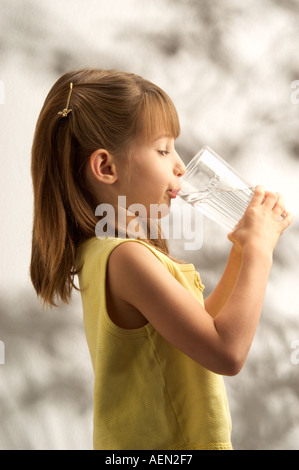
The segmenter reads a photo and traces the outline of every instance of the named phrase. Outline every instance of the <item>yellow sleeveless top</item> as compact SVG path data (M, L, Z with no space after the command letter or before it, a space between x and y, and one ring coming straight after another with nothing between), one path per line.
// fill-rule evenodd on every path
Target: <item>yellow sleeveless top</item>
M172 275L203 305L203 286L199 276L192 264L180 264L174 262L154 248L139 240L110 238L100 239L94 237L80 245L77 255L77 266L84 262L79 278L84 316L84 325L95 376L94 387L94 449L107 450L128 450L211 449L228 450L232 448L230 440L231 422L223 377L204 368L165 340L149 323L139 329L124 329L113 323L109 316L106 308L105 287L106 268L109 255L116 246L125 242L142 243L164 264Z

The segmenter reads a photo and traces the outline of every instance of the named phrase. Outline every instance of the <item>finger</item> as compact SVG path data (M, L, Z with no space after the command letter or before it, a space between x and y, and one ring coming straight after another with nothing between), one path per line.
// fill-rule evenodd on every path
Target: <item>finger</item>
M284 214L285 208L285 202L283 197L280 193L276 193L277 195L277 200L273 208L273 213L278 216L280 216Z
M276 194L272 192L267 191L266 193L265 191L265 196L263 204L265 208L271 209L271 211L274 207L276 203L278 198L277 194Z
M252 207L261 205L264 199L265 195L265 190L263 186L259 185L258 184L255 188L254 195L253 195L248 207L250 206Z
M286 229L286 228L290 226L293 221L294 217L292 213L287 211L284 212L284 217L282 219L280 223L280 225L282 229L282 231Z

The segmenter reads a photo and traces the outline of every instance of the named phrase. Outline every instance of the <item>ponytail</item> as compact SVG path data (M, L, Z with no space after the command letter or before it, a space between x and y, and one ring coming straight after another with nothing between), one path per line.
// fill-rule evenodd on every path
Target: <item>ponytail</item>
M73 287L78 290L74 282L75 275L79 272L75 269L76 247L81 241L94 235L94 229L96 222L89 195L80 184L75 184L73 173L75 167L76 147L75 141L72 137L70 116L65 119L56 117L53 126L46 125L47 113L42 112L39 119L32 148L32 159L31 170L34 192L34 211L30 273L31 279L36 292L43 300L45 305L56 306L56 297L68 304Z

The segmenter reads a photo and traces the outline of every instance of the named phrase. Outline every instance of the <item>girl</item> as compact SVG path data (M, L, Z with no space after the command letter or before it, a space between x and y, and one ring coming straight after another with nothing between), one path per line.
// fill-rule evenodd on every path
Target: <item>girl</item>
M94 449L231 449L231 422L222 375L236 375L243 366L258 324L272 261L272 253L281 233L290 225L293 216L285 211L282 197L258 187L246 212L235 230L228 235L232 248L224 274L212 294L203 301L203 285L192 264L184 264L171 258L165 241L160 234L153 239L146 235L138 239L131 236L128 228L136 214L127 214L124 226L118 227L120 209L125 210L137 203L145 209L148 217L153 204L170 206L180 187L180 178L186 169L173 145L180 132L178 116L171 100L160 88L136 75L114 71L85 69L65 74L55 83L45 101L38 120L32 150L32 176L34 192L34 218L32 244L31 277L35 289L46 305L54 306L56 299L69 302L75 278L78 274L83 307L85 329L95 375L94 392ZM109 225L114 225L115 233L108 237L95 237L95 226L105 215L104 210L96 217L96 208L104 204L106 209L113 206L115 217ZM119 196L125 196L125 205L121 209L117 204ZM283 212L284 219L277 221Z

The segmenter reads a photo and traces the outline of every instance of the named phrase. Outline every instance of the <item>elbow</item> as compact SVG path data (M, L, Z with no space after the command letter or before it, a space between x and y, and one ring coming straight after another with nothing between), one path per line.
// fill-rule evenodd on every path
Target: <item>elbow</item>
M244 363L237 361L232 361L227 365L226 370L222 375L231 376L235 376L239 374L243 367Z
M222 375L229 376L234 376L238 375L241 371L245 363L246 357L246 355L244 358L244 354L239 354L235 351L232 351L227 355L225 360L224 369L222 373Z

